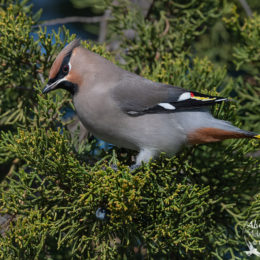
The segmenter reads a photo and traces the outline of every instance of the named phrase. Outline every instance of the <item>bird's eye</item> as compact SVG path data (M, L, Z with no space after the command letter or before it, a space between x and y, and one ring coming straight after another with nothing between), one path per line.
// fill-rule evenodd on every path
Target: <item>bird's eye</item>
M69 66L68 65L64 65L62 69L63 73L67 73L69 70Z

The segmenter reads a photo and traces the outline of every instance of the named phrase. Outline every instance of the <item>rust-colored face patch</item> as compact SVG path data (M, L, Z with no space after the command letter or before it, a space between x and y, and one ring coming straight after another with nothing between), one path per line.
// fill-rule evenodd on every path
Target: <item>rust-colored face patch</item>
M62 50L58 55L53 63L49 73L49 79L51 79L55 78L60 70L62 64L65 57L69 56L76 47L80 46L80 40L78 39L74 40L72 42L62 49Z
M51 79L55 78L59 71L64 58L64 55L60 56L62 55L58 55L55 60L54 63L53 63L49 73L49 79Z
M193 144L200 144L205 143L223 141L221 140L236 138L249 138L249 136L245 135L246 134L230 131L214 128L201 128L191 132L188 136L188 143Z
M68 76L66 76L66 80L78 85L79 86L81 85L82 81L82 79L75 70L72 69L74 68L72 68Z

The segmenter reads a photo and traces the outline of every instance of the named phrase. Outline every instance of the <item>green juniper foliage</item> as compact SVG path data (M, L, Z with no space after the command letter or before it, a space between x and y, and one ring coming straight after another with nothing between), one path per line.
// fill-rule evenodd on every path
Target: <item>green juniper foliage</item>
M2 181L0 185L0 259L153 259L246 259L247 242L251 242L260 252L259 239L251 231L250 223L260 223L260 192L260 160L250 155L259 149L259 140L230 140L220 143L188 147L172 158L168 158L163 153L158 160L143 165L132 173L129 169L133 152L116 148L104 152L93 139L86 140L83 146L67 129L68 121L64 120L64 110L73 108L70 95L62 90L43 96L41 92L51 65L58 52L75 37L65 28L48 35L45 28L37 27L40 13L33 14L27 1L0 0L0 131L0 165ZM137 7L125 0L115 1L100 1L110 9L113 18L109 23L108 42L119 41L121 46L113 53L106 52L106 46L83 42L82 45L127 69L152 80L171 84L212 95L231 96L238 101L212 107L212 113L220 119L227 120L240 127L259 132L259 59L260 21L258 13L249 19L242 16L233 9L225 9L225 4L218 0L202 1L177 1L155 0L145 16ZM238 78L231 78L226 66L218 66L206 57L197 57L195 46L220 18L224 27L238 37L232 49L232 65L242 72ZM106 209L106 216L103 221L96 217L96 209ZM131 39L123 33L127 30L133 30L135 36ZM125 61L123 65L116 61L115 55ZM118 172L109 166L115 163L118 167Z

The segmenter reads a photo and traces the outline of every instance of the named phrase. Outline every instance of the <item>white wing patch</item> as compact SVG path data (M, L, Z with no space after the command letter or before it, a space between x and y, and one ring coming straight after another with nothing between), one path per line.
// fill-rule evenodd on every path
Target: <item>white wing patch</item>
M186 100L191 98L191 93L190 92L186 92L182 94L181 94L178 99L177 101L181 101Z
M217 100L217 98L215 97L198 96L196 96L191 92L186 92L182 94L181 94L178 99L177 101L182 101L190 99L194 100L205 101L211 101L215 100L218 101L222 101L226 100L225 98Z
M128 111L127 113L131 115L135 115L139 113L135 111Z
M164 109L171 110L175 110L176 108L176 107L168 103L159 103L158 105L164 108Z
M226 101L227 99L228 98L224 98L220 99L217 99L216 102Z

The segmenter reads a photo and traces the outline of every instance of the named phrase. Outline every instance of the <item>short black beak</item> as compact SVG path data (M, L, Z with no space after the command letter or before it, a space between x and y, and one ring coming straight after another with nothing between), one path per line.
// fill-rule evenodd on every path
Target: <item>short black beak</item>
M46 94L52 90L51 87L51 85L47 84L42 91L43 94Z
M56 80L54 83L53 80L49 80L49 81L46 85L42 91L43 95L44 94L50 93L49 92L54 90L60 88L64 89L68 91L73 95L77 92L78 87L77 84L73 84L73 83L66 80L66 78L61 78L63 79Z
M55 89L56 89L56 88L61 82L65 81L64 77L63 79L61 79L51 83L50 81L49 81L42 91L43 94L46 94L51 91Z

